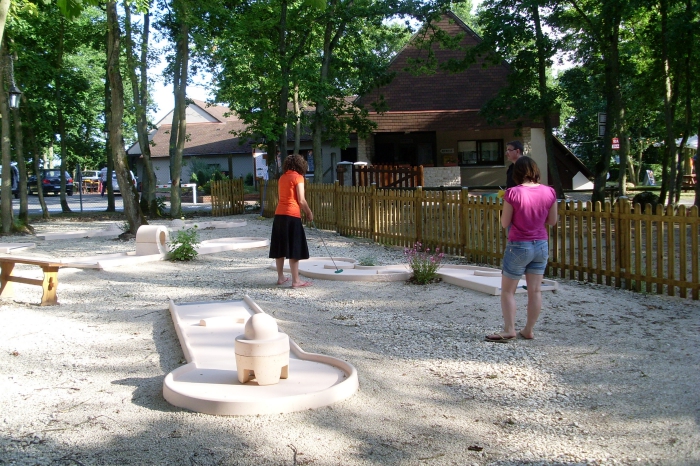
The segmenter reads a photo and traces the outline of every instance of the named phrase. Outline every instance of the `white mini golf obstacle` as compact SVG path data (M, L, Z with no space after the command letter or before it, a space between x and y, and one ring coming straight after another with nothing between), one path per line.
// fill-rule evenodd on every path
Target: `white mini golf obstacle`
M106 228L102 229L79 230L59 233L50 233L35 235L40 239L48 241L50 240L71 239L81 238L104 237L118 237L123 231L115 224L109 224Z
M137 230L135 251L130 252L61 259L61 263L68 267L98 269L100 270L129 265L165 260L169 252L168 244L169 240L169 231L165 225L143 225ZM269 239L251 237L234 237L203 241L196 249L199 255L204 255L233 250L263 247L269 246Z
M168 224L168 228L172 231L177 231L195 227L195 226L199 229L225 229L243 227L247 225L247 220L233 221L219 221L197 222L191 222L187 223L183 220L179 219L174 219Z
M341 281L404 281L410 279L412 274L407 265L367 266L361 266L353 259L347 258L313 257L307 260L299 260L299 273L305 277L317 279ZM447 283L492 295L501 295L501 270L493 268L462 265L442 265L436 275ZM557 281L543 279L541 291L556 291L558 287ZM515 293L523 293L527 291L526 281L521 279ZM284 271L289 272L289 263L285 261ZM269 268L276 270L274 261Z
M99 255L62 259L59 261L69 267L82 268L104 269L126 265L135 265L141 263L163 260L167 257L168 249L169 234L167 227L160 225L144 225L138 228L136 236L136 246L135 251L131 252Z
M12 253L34 248L36 247L36 243L0 243L0 253L7 254L12 254Z
M447 283L496 296L501 294L501 269L483 267L462 265L443 265L437 272L438 277ZM558 288L558 284L555 280L543 279L542 282L541 291L556 291ZM523 293L527 292L527 284L525 279L521 279L518 284L516 289L516 293Z
M349 258L312 257L308 259L299 261L299 274L309 278L340 281L374 281L383 282L408 280L412 274L405 265L373 266L359 266L356 260ZM290 272L288 260L285 260L284 267L284 272ZM274 261L269 268L273 270L277 269Z
M356 368L342 360L319 354L306 353L286 335L278 332L276 322L248 297L244 296L242 300L219 302L185 303L177 304L170 301L170 310L187 363L168 374L164 380L163 393L166 400L176 406L198 412L217 415L249 415L293 412L322 407L351 397L359 388Z
M198 253L202 255L234 250L268 247L270 243L269 239L257 237L228 237L202 241L196 249Z

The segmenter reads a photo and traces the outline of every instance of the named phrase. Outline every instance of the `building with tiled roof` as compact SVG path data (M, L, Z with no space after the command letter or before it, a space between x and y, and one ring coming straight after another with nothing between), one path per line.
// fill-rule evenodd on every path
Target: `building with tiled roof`
M396 74L389 84L360 97L356 103L372 110L373 103L383 100L387 110L381 113L370 111L370 118L378 125L371 137L358 141L358 159L375 164L403 164L430 167L457 166L451 171L459 171L462 186L506 186L506 168L505 147L508 142L517 139L523 141L526 154L534 158L540 167L547 166L543 126L541 122L519 120L491 126L480 113L480 109L507 83L509 68L507 63L484 66L480 61L463 71L454 73L439 69L431 74L415 74L406 70L414 60L426 59L428 51L416 46L414 37L390 63L390 71ZM435 25L453 37L462 35L460 48L465 49L481 43L480 37L455 15L448 11ZM582 164L563 160L574 156L559 143L555 148L564 187L570 187L571 180L581 167L586 177L591 173ZM451 59L462 60L465 51L444 49L435 44L431 47L438 63L444 63ZM548 179L546 171L542 170L544 183Z
M191 99L192 103L186 108L187 130L187 138L183 152L183 168L181 176L182 182L187 182L190 176L189 161L194 157L204 161L211 166L216 166L224 173L229 174L229 166L233 169L233 178L245 177L250 173L256 176L263 176L259 167L265 163L258 156L256 168L255 156L263 153L252 141L237 137L234 133L245 129L245 124L227 106L211 104L198 100ZM152 160L158 184L168 183L170 179L169 162L169 149L172 115L172 110L156 124L156 128L150 134ZM354 148L342 150L325 142L323 147L325 172L324 181L333 182L334 172L330 169L331 165L354 155ZM139 143L135 142L127 151L131 166L138 178L143 174L143 164ZM303 155L312 147L311 137L307 130L302 136L300 148ZM293 145L294 131L292 127L288 131L289 140Z

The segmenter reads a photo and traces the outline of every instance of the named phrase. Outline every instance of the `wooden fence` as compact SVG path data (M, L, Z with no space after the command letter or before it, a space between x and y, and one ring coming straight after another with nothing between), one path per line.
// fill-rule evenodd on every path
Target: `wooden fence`
M402 166L380 165L356 165L349 167L352 171L353 186L370 186L373 184L380 188L412 188L424 185L423 166ZM344 176L337 176L342 183ZM346 168L339 166L338 170L345 170Z
M642 213L640 205L632 207L628 201L623 200L613 207L608 201L604 205L571 201L559 203L559 222L549 229L550 256L547 275L593 282L644 292L700 299L699 247L700 221L697 207L664 208L659 206L655 212ZM420 240L426 247L440 247L447 253L462 256L474 262L500 266L506 241L505 233L500 224L501 203L498 199L468 195L466 188L459 191L425 191L421 189L384 189L308 183L306 187L306 196L319 228L335 230L340 234L364 237L385 244L408 247ZM271 180L264 190L264 216L273 217L277 202L277 183Z
M223 216L227 215L240 214L244 213L244 182L242 178L237 179L216 181L211 181L212 216Z

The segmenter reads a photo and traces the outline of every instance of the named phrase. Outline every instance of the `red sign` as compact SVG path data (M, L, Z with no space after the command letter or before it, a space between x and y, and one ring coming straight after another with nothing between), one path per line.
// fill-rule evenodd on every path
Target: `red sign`
M612 149L619 149L620 147L619 142L619 138L614 137L613 139L612 137Z

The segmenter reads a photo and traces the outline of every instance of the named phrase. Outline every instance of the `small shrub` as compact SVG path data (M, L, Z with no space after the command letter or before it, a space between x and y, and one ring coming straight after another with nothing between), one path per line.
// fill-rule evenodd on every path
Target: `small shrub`
M199 239L196 224L195 226L187 229L181 230L176 233L175 238L170 243L170 253L168 259L172 261L190 261L196 258L198 254L195 248L199 243Z
M158 216L162 216L165 211L166 205L165 201L165 197L161 196L156 196L155 199L156 204L158 212Z
M253 186L254 184L254 180L253 175L252 173L248 173L245 178L244 183L245 185L249 186Z
M441 265L441 261L444 255L438 247L431 253L430 248L423 250L423 246L420 242L416 242L412 248L405 248L404 254L408 262L409 267L413 273L413 277L411 281L418 284L427 284L435 281L437 277L437 272Z
M129 232L131 227L130 226L130 225L126 220L118 225L119 229L123 232Z
M651 206L651 213L655 213L659 200L659 196L650 191L646 191L637 194L634 196L632 201L633 205L640 204L641 206L642 213L644 213L648 204Z
M375 258L371 256L364 256L359 259L358 264L361 266L376 266L377 262Z

